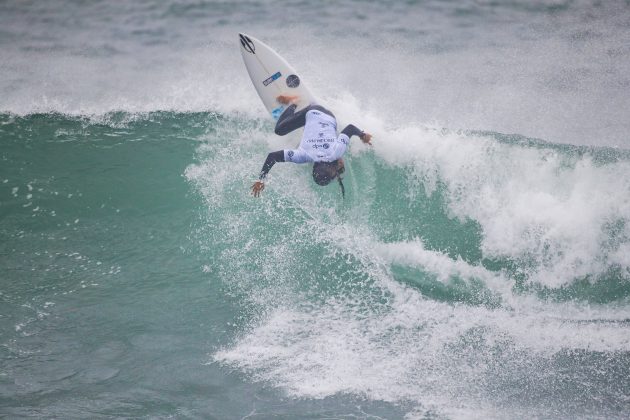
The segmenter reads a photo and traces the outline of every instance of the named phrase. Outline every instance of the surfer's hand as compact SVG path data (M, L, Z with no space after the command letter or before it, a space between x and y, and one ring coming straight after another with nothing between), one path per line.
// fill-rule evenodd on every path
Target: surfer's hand
M284 95L279 95L276 99L279 103L284 104L288 104L297 102L299 98L299 96Z
M263 181L261 180L257 180L252 186L252 195L255 197L259 197L261 192L264 190L265 186Z
M360 137L360 138L365 144L372 145L371 141L372 137L372 135L368 133L363 133Z

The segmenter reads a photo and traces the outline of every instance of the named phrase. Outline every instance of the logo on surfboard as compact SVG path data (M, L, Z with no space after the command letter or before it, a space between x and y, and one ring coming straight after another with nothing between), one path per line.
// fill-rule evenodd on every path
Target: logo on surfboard
M243 47L246 51L252 54L255 54L255 47L253 41L248 37L242 34L239 34L240 40Z
M274 81L281 77L281 73L279 72L277 72L262 82L264 86L268 86L270 84Z
M292 74L288 76L286 80L286 83L289 88L296 88L299 86L300 82L300 80L298 76L294 74Z

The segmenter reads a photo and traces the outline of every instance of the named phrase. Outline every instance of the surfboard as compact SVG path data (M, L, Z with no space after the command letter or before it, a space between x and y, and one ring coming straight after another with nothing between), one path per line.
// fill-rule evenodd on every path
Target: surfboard
M266 108L273 118L277 120L288 105L281 104L275 99L280 95L298 95L297 110L315 102L315 99L298 74L281 56L270 47L261 41L251 36L241 33L239 35L240 47L243 59L251 80Z

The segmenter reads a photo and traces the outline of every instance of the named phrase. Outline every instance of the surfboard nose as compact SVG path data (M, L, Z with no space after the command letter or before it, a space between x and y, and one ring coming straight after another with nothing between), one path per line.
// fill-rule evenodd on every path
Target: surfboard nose
M239 36L240 42L242 46L246 51L250 53L255 54L255 46L253 41L246 35L242 33L239 33Z

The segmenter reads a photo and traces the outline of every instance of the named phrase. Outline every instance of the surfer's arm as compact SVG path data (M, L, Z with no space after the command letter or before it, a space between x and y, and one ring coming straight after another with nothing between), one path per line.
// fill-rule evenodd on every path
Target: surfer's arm
M312 158L304 151L300 149L290 150L292 149L288 149L269 153L263 165L259 178L252 186L252 194L257 198L264 189L264 181L267 175L275 163L282 162L303 163L312 162Z
M263 165L259 178L260 180L264 180L271 169L277 162L289 162L298 164L312 162L312 158L303 150L298 148L299 149L287 149L269 153Z
M279 151L269 153L263 165L262 169L260 173L259 178L252 186L252 194L255 197L259 197L260 193L265 189L264 181L268 173L274 165L278 162L284 162L284 149Z
M332 161L337 160L342 158L346 151L349 145L351 136L355 135L361 138L364 143L371 145L371 135L362 131L362 130L351 124L344 128L338 137L337 141L332 145L332 149L328 158Z
M263 165L259 178L260 180L264 180L271 169L276 163L281 162L302 163L313 162L312 158L302 149L285 149L269 153Z
M277 162L285 162L284 154L284 150L280 150L278 151L269 153L264 163L261 171L259 176L259 180L264 181L264 180L271 169Z
M358 136L364 143L372 145L371 144L371 138L372 138L371 134L367 133L366 133L355 126L351 124L349 124L342 130L341 134L345 134L348 138L350 138L354 135Z

